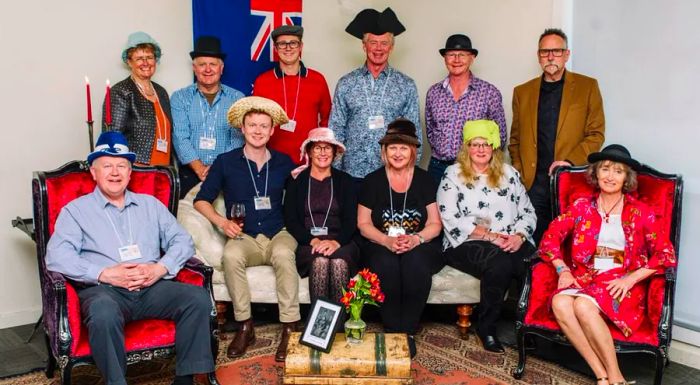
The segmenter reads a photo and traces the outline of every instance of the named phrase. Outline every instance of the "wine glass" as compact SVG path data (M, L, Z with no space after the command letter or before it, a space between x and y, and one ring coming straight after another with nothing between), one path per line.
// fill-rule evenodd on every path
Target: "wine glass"
M230 210L230 219L234 221L238 226L242 228L244 223L245 217L246 216L244 203L232 203ZM239 234L235 239L242 239L242 236Z

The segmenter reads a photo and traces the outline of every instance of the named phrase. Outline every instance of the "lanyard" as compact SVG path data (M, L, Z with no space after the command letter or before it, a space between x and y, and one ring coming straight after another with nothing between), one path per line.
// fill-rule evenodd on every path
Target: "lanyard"
M396 225L394 217L394 212L392 192L391 184L390 179L388 173L389 172L385 170L389 187L390 206L391 216L391 220L394 225ZM406 192L404 194L403 206L402 211L402 216L405 214L406 204L407 197L410 186L407 186Z
M363 81L365 85L363 88L366 98L368 107L370 108L370 116L374 116L373 112L376 111L372 107L371 99L367 89L369 85L366 78L363 76ZM387 70L387 76L381 95L377 108L377 111L382 111L382 107L385 94L391 75L391 73ZM374 87L372 85L372 92L374 91ZM370 75L371 77L371 72Z
M298 107L298 101L300 89L301 79L301 73L297 74L298 79L297 90L296 94L295 103L295 107L293 115L291 116L291 120L295 120L296 115ZM287 98L285 76L283 71L282 73L282 78L283 92L285 107L284 105L284 109L288 114Z
M309 182L307 196L307 203L312 224L315 229L316 226L310 204L311 186L311 181L312 177L309 174ZM332 204L334 193L333 186L333 182L331 178L331 193L328 208L323 222L322 227L326 227L326 224Z
M115 233L118 239L120 246L124 246L125 244L122 239L119 232L116 227L114 222L111 217L108 211L104 211L109 221L112 226ZM127 216L127 221L129 229L129 234L128 245L134 244L133 243L133 238L131 222L130 217L130 212L125 208Z
M205 110L209 110L209 104L205 100L203 104L204 95L200 95L199 101L200 105L201 112L203 125L205 133L205 137L214 138L215 136L215 127L217 120L218 116L218 112L220 103L216 103L216 106L214 110L214 117L210 124L208 124L209 120L206 118L211 114L210 110L205 113ZM206 136L208 132L210 136Z
M258 189L252 171L250 164L250 162L246 154L245 153L245 149L243 149L243 153L249 170L250 176L256 192L256 197L260 197ZM265 163L266 173L264 196L267 196L268 185L269 173L269 160L271 159L271 155Z
M155 113L158 114L159 112L162 117L161 121L165 124L167 119L160 103L158 95L151 82L151 87L153 90L156 101L154 103L153 101ZM158 119L156 119L156 139L163 140L167 139L167 133L165 133L165 127L161 127L158 123ZM141 93L145 96L147 95L144 88L137 82L132 77L132 81L136 84ZM157 104L159 108L155 108Z

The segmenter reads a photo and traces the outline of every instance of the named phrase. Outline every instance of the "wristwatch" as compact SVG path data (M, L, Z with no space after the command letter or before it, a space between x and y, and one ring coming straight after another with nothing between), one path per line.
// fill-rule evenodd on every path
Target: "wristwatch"
M516 233L515 235L519 236L521 239L523 243L527 241L527 237L522 233Z
M420 244L424 244L425 243L425 239L419 234L421 233L414 233L414 235L415 235L419 238L419 242Z

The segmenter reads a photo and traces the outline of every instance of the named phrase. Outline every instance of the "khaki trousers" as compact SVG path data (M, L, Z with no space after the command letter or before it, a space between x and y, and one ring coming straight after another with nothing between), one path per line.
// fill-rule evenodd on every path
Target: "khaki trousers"
M298 243L284 228L271 239L262 234L252 237L243 233L241 239L229 239L224 248L222 265L229 294L233 302L234 316L237 321L243 321L251 318L251 300L249 286L246 274L246 267L269 265L273 267L276 278L276 289L278 300L280 322L294 322L300 320L299 301L298 296L299 278L295 263L295 251Z

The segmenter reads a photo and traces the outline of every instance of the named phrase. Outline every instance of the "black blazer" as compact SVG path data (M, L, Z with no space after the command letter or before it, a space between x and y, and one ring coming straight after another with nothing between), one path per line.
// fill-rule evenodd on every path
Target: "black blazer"
M300 245L308 245L313 238L304 224L304 218L310 173L310 167L298 175L296 179L290 177L287 182L284 204L284 216L286 229L290 232ZM332 167L331 174L333 186L340 208L341 231L337 240L342 247L351 242L357 233L357 199L355 183L350 175Z

